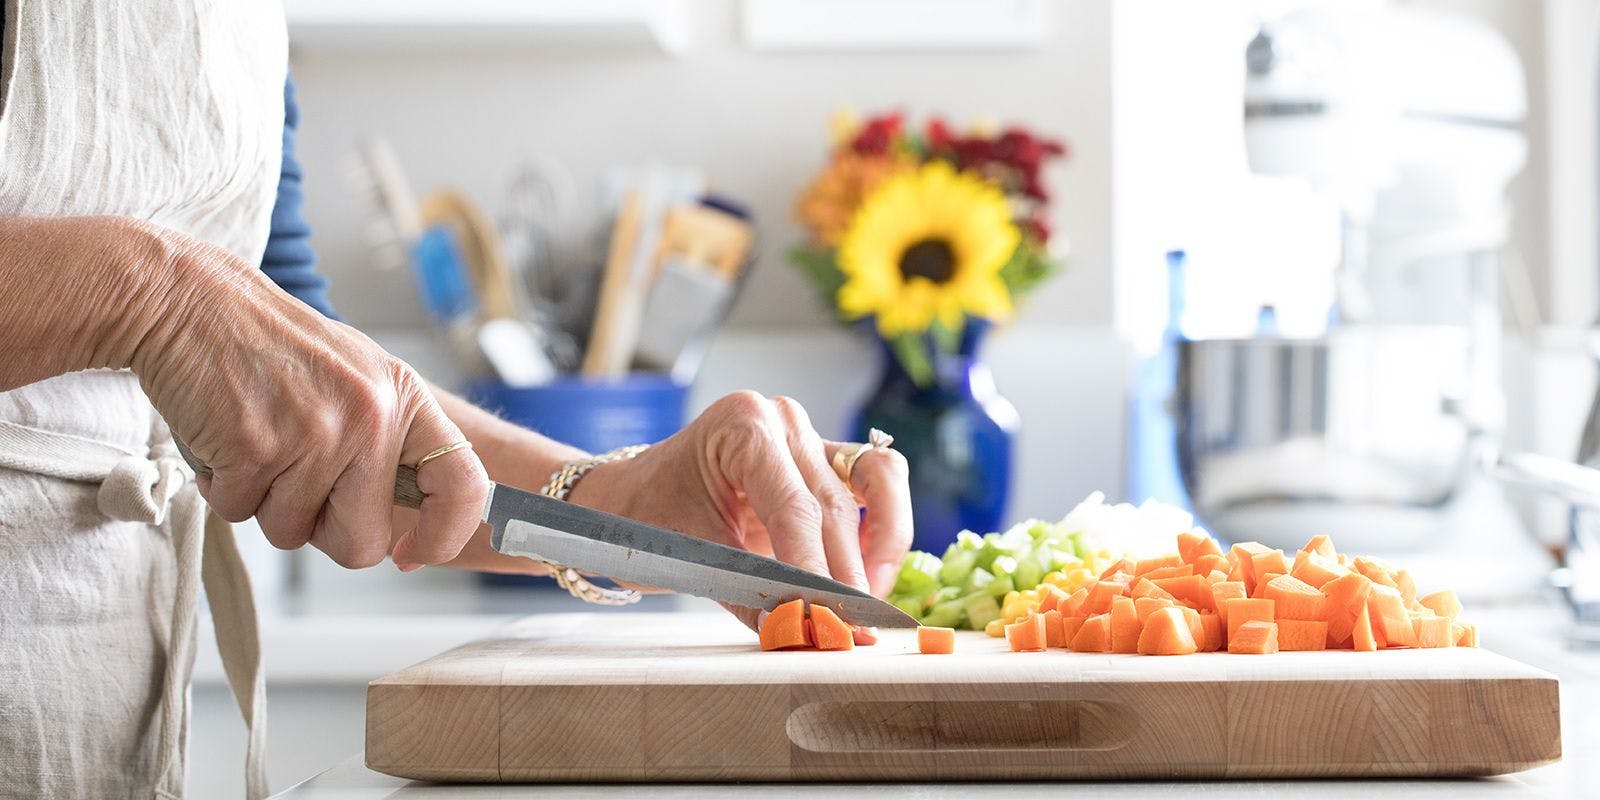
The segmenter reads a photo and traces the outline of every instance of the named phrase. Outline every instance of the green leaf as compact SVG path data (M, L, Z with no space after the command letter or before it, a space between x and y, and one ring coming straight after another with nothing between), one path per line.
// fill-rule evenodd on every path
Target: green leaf
M1006 286L1014 301L1019 299L1033 289L1036 285L1060 270L1059 265L1050 260L1042 249L1032 243L1024 242L1015 249L1010 259L1001 269L1000 278Z
M962 329L958 328L952 329L936 319L930 324L930 331L936 348L945 353L954 353L960 348Z
M901 333L889 341L892 352L914 382L920 387L929 386L933 381L933 368L925 346L920 336L912 333Z
M811 282L817 289L825 305L838 316L837 297L839 289L845 284L845 277L838 267L833 250L806 246L796 246L789 251L788 255L791 261Z

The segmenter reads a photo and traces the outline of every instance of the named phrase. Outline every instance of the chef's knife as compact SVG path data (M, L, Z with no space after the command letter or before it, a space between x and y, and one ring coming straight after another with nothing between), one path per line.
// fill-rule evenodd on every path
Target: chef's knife
M917 627L917 621L893 605L847 585L779 561L676 532L500 484L493 484L483 519L492 528L491 547L507 555L527 557L613 578L747 607L770 610L781 603L798 598L834 609L845 621L857 625L902 628ZM416 470L402 464L396 474L394 503L411 508L419 508L423 495L416 485ZM180 442L178 450L199 475L211 472Z

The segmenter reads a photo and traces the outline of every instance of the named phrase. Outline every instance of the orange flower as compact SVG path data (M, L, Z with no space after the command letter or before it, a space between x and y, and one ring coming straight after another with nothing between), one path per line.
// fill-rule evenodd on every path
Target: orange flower
M808 227L814 241L829 247L836 246L864 198L884 180L897 173L914 169L916 165L914 159L902 156L864 155L840 148L830 162L804 190L797 201L796 212L799 221Z

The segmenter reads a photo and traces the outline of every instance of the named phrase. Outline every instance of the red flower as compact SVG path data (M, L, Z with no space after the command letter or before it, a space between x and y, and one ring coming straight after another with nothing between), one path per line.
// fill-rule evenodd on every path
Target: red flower
M867 155L887 155L891 150L895 140L901 135L903 124L903 114L899 112L891 112L867 120L850 144L851 149L858 154Z

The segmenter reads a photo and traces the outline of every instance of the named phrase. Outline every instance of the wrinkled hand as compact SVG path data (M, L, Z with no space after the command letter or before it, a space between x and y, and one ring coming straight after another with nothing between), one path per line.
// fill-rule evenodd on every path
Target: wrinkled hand
M214 473L199 482L203 494L217 514L233 522L255 516L269 541L290 550L310 542L346 568L371 567L390 553L403 570L450 561L476 530L489 485L483 466L469 449L431 460L418 473L418 487L427 495L412 531L390 531L396 465L414 462L435 449L463 438L416 372L353 329L325 318L271 284L259 270L225 250L156 226L138 225L130 235L146 237L141 246L178 276L131 362L148 396L173 430Z
M597 467L574 487L570 501L768 556L882 596L890 590L913 537L906 460L897 451L876 449L862 454L853 467L851 485L844 484L829 462L839 444L822 440L799 403L787 397L766 398L751 391L724 396L678 434L646 450L634 459Z

